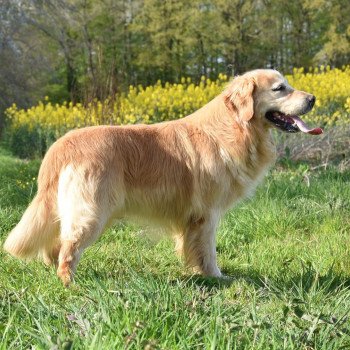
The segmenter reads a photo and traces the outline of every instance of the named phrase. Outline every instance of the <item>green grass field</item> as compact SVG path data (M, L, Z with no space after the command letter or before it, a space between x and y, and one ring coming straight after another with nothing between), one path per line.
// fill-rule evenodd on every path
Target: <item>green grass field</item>
M38 262L23 263L0 251L0 349L276 349L350 349L350 216L350 171L339 172L336 168L310 170L306 164L278 166L269 174L252 199L245 201L228 213L222 221L218 234L218 247L219 265L229 278L218 280L191 276L174 254L172 242L165 240L156 241L146 237L138 226L122 224L106 232L99 241L86 251L79 266L75 283L68 290L62 286L53 269ZM35 179L39 165L38 161L19 161L0 149L0 241L3 242L9 230L17 223L25 207L35 193Z

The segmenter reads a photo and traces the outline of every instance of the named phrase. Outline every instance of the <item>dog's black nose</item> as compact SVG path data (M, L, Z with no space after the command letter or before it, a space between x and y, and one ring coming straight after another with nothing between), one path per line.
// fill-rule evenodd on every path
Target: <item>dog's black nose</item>
M314 104L315 104L316 98L313 94L309 99L308 97L308 101L309 103L310 109L313 108Z

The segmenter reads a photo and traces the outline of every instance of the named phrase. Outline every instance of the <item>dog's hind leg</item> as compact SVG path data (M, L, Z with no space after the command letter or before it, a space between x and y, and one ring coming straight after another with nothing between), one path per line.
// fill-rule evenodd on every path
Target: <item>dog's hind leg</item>
M102 233L108 221L108 208L104 205L88 202L80 197L80 202L73 210L73 212L63 212L61 218L61 244L58 259L58 267L57 274L61 279L65 286L69 285L76 270L77 265L84 250L86 248L94 242Z
M59 233L57 229L57 232L50 245L49 245L43 249L42 255L44 263L47 265L52 265L57 266L58 264L58 258L61 245L59 238Z
M216 250L216 241L215 243L216 231L219 220L219 216L216 212L195 219L191 219L188 224L183 235L182 249L186 264L191 267L193 267L195 272L206 276L221 277L221 272L217 265Z
M109 219L111 211L108 194L107 187L100 177L92 177L82 171L80 173L69 168L61 175L58 192L58 205L59 217L61 224L60 242L61 244L58 259L58 268L57 273L66 287L71 282L81 255L85 249L97 239L103 231Z
M104 228L104 222L97 220L90 220L86 218L84 223L80 222L72 223L69 231L63 231L61 234L61 245L58 260L58 268L57 273L65 286L69 285L73 278L77 265L84 250L99 237Z

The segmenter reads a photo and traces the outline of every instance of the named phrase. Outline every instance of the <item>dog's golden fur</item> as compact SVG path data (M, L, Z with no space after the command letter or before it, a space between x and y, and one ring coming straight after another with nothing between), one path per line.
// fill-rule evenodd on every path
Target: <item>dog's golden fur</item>
M5 243L5 249L13 255L22 258L30 258L41 254L46 262L58 264L58 274L66 286L71 280L82 251L101 235L104 229L116 220L126 218L142 218L167 228L176 239L176 249L184 255L186 263L205 275L217 276L221 274L216 262L215 233L220 218L232 205L252 192L275 159L275 149L271 142L269 131L271 124L263 117L270 106L277 103L298 109L308 94L294 90L282 101L275 101L269 92L272 85L284 79L278 72L271 70L256 70L236 78L228 86L224 92L192 115L179 120L151 125L89 127L69 132L52 145L42 163L38 178L38 192L19 223L12 231Z

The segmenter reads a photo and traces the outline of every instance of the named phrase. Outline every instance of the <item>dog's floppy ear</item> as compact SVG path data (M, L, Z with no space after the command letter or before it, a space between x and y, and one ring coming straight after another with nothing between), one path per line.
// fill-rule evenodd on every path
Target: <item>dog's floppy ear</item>
M226 106L232 111L238 114L239 120L245 121L249 121L253 117L254 113L254 103L253 94L255 86L255 82L252 78L248 78L243 76L239 76L234 79L224 92L224 98Z

